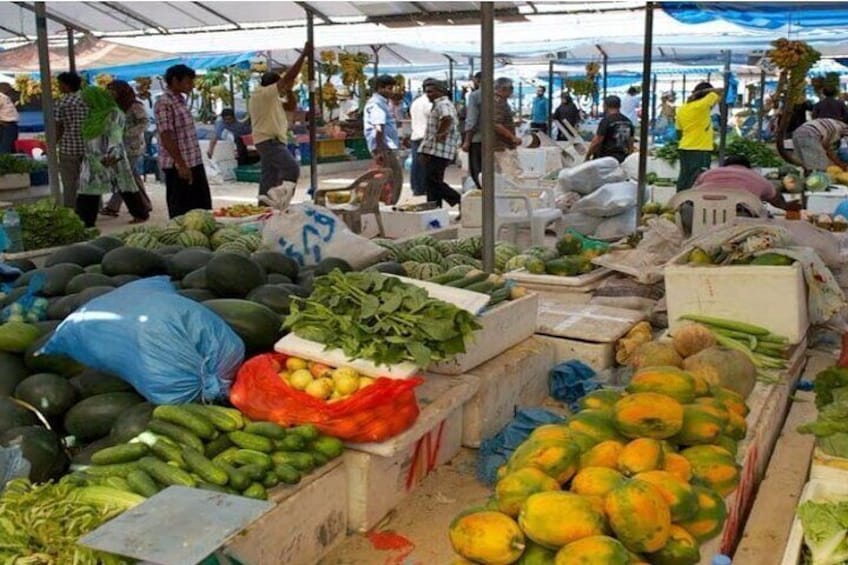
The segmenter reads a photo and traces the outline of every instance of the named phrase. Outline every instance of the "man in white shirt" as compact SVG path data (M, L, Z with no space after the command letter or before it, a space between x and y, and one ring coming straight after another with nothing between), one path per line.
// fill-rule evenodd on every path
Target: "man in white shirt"
M418 148L425 136L432 103L425 94L422 94L414 100L410 106L411 132L410 141L412 156L412 161L410 175L410 184L414 195L419 196L426 194L426 187L424 177L424 171L422 166L418 159Z
M638 110L641 106L641 97L639 94L639 90L635 87L631 87L627 90L627 94L623 98L621 104L620 113L629 119L635 127L638 123Z
M15 142L18 138L19 129L18 128L19 115L15 105L15 92L12 86L8 83L0 83L0 154L14 153L14 146Z
M467 96L466 117L464 131L465 136L461 149L469 153L469 175L477 187L482 189L479 176L482 170L482 136L479 125L479 121L481 110L481 104L482 92L480 88L480 84L482 77L482 72L478 72L472 77L473 85L473 91Z

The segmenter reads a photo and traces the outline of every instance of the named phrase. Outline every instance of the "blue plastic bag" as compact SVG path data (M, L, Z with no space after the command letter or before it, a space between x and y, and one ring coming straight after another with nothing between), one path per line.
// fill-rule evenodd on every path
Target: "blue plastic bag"
M154 404L180 404L196 401L209 402L227 397L235 374L244 358L244 344L236 333L215 313L198 303L178 295L166 276L143 279L126 285L90 301L65 319L39 353L65 355L93 369L118 376L132 385L141 395Z
M574 411L578 410L578 401L586 394L602 387L594 378L596 374L592 368L578 360L571 360L557 365L551 370L550 387L550 393L553 398L567 404Z
M29 281L26 292L14 302L4 308L0 313L0 321L18 321L35 322L47 319L47 310L48 302L46 298L38 296L46 281L46 274L40 273L33 276ZM4 282L0 287L3 292L9 292ZM13 269L6 265L0 264L0 271L4 268L9 269Z

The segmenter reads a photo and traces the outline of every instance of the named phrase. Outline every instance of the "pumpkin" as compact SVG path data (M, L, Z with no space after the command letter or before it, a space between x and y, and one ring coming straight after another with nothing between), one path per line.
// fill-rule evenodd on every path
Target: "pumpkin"
M642 472L654 470L662 468L664 461L664 448L660 441L650 438L637 438L624 446L618 461L618 469L627 476L632 476Z
M658 489L669 506L673 523L690 518L694 515L698 508L697 497L692 487L685 481L666 471L657 470L640 473L634 476L634 479L650 483Z
M630 550L636 552L652 552L660 550L666 543L670 535L671 515L669 507L662 495L654 486L646 482L635 480L630 480L610 492L605 499L605 508L610 526L616 537Z
M647 367L670 366L681 368L683 367L683 360L675 350L672 344L652 341L638 346L628 360L628 365L632 367L636 370Z
M716 345L717 341L713 333L704 325L697 323L688 323L677 328L674 332L672 343L675 350L682 358L686 358L696 354L703 350Z
M598 442L615 439L620 437L617 432L613 422L611 413L607 410L591 409L586 409L579 412L569 420L568 427L572 432L585 434Z
M622 484L626 481L626 477L616 470L604 467L588 467L579 471L572 480L570 490L578 495L604 497L611 491Z
M649 555L650 562L656 565L695 565L701 561L699 542L692 535L683 528L674 524L671 526L669 539L665 546L660 550Z
M617 469L619 457L624 447L623 443L617 440L608 440L597 444L581 455L580 462L580 468L593 467L606 467L612 469Z
M626 389L629 393L648 392L653 392L669 396L683 404L692 403L695 398L695 384L691 375L675 367L650 367L639 370L633 376Z
M568 544L557 552L554 565L628 565L630 561L629 553L622 543L612 537L600 535L583 538Z
M581 410L588 409L599 409L603 410L612 408L615 403L621 398L622 393L616 390L608 389L600 389L589 393L582 397L578 403Z
M463 557L473 562L489 565L508 565L518 560L524 550L525 544L524 535L515 520L503 513L490 511L473 511L466 513L462 513L453 520L449 528L449 538L454 551Z
M711 386L711 393L715 399L724 405L728 412L732 412L744 417L748 415L749 410L745 402L745 398L741 395L733 390L720 386Z
M747 431L747 423L744 417L735 412L729 412L728 420L723 430L723 433L732 439L737 440L741 440L745 438Z
M712 489L695 485L693 488L697 496L698 509L690 519L677 523L698 541L703 543L717 536L722 530L727 513L724 501L720 495Z
M521 444L511 456L507 465L507 471L512 472L527 467L537 468L561 484L569 480L577 470L580 453L578 445L572 442L538 441L528 441Z
M525 551L515 565L554 565L555 561L556 551L537 544L531 540L527 540Z
M680 479L686 482L690 481L692 477L692 470L691 465L687 459L678 453L671 453L665 452L663 470L668 472Z
M687 459L692 467L693 481L712 488L722 496L726 496L735 490L739 481L739 469L732 454L723 448L712 445L699 445L682 450L681 455Z
M538 492L560 490L560 484L539 469L529 467L516 470L508 474L497 482L495 490L499 511L512 517L517 517L521 507L527 497Z
M618 401L613 408L613 420L619 432L626 437L633 438L645 437L657 439L667 439L678 433L683 423L683 408L681 404L669 396L651 392L629 394Z
M713 346L685 359L682 365L683 369L702 378L712 385L719 385L730 389L745 397L749 395L754 386L757 374L757 370L752 361L743 352L720 346Z
M727 412L709 404L701 403L683 405L684 412L683 423L680 431L670 440L680 445L690 445L708 444L715 440L722 431L727 420Z
M588 498L572 493L560 491L553 491L533 494L526 500L519 513L518 522L525 534L535 542L549 548L559 548L573 541L590 536L605 534L605 517Z

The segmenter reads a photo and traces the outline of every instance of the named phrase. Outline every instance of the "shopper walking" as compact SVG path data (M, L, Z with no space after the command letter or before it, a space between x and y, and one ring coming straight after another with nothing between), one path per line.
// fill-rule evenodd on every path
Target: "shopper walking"
M547 89L543 86L536 87L536 95L532 101L531 116L531 129L543 132L547 134L548 130L547 124L550 111L548 100L545 95Z
M216 120L214 136L210 142L207 151L207 157L211 160L218 142L223 139L226 131L233 136L236 152L236 158L238 166L243 166L253 164L259 160L257 156L251 156L245 143L241 137L252 135L252 128L249 119L245 120L238 120L236 116L235 111L231 108L224 108L221 112L218 120Z
M454 105L448 96L448 88L443 82L428 78L424 83L424 92L433 105L429 115L425 136L418 149L419 159L424 167L427 196L428 202L436 202L440 208L445 200L451 206L459 205L461 199L459 193L447 184L444 179L446 168L455 161L461 138L458 127L458 116Z
M143 169L143 160L146 148L145 139L145 132L148 126L148 117L143 102L137 98L136 93L126 81L116 80L108 84L107 89L125 116L124 135L123 140L125 152L130 163L134 179L145 207L148 212L152 211L152 204L146 192L142 177ZM109 216L118 216L122 202L121 193L116 190L105 207L99 213Z
M620 163L624 161L628 155L633 152L633 143L635 128L631 120L621 113L622 100L617 96L611 95L604 100L604 116L599 124L595 135L590 143L586 156L586 160L593 158L613 157Z
M680 166L680 171L676 186L677 192L689 189L703 170L710 168L714 141L713 125L711 117L711 111L714 105L718 103L723 91L713 87L709 82L703 82L696 85L688 101L677 110L676 121L677 130L681 133L678 147Z
M554 112L553 117L557 132L556 139L562 141L569 139L565 134L567 130L566 124L570 125L576 132L580 122L580 111L569 94L563 93L561 96L561 103Z
M19 130L18 126L19 114L15 106L16 98L16 93L10 83L0 82L0 154L14 153L15 142L18 138Z
M391 203L395 204L399 200L403 185L403 170L397 153L400 147L397 125L394 113L390 107L390 102L396 83L394 77L387 75L381 75L375 79L375 91L364 107L363 114L363 121L364 133L369 151L379 167L387 167L391 169L392 177L392 192Z
M641 107L642 98L638 88L631 86L627 91L625 96L622 100L621 105L621 114L628 118L634 126L638 121L638 111Z
M462 150L468 153L469 174L478 189L482 188L480 177L482 170L482 134L480 130L480 121L482 93L480 86L483 74L479 72L472 77L473 89L467 96L465 125L464 126L464 138Z
M88 113L88 108L82 99L80 93L82 81L79 75L69 72L59 73L57 78L59 90L62 95L54 110L57 129L57 140L59 163L59 169L63 190L63 206L75 209L80 180L81 169L85 151L85 144L81 132L82 124Z
M184 97L194 89L195 70L181 64L167 68L165 75L166 89L157 101L154 108L160 145L159 156L159 166L165 176L166 195L169 217L173 218L194 209L212 209L210 189L203 164L195 124Z
M514 149L521 145L521 138L515 134L515 124L513 111L509 104L509 99L512 95L514 88L512 80L508 78L503 77L495 80L494 85L494 105L493 109L494 115L495 142L494 146L496 171L509 178L517 178L522 172Z
M418 149L425 136L432 103L426 94L421 94L411 103L410 108L411 131L410 140L411 156L410 179L410 183L413 195L417 196L426 195L426 184L424 176L424 168L418 157Z
M270 189L281 185L285 182L297 183L301 168L287 148L288 132L288 121L286 110L294 110L297 102L296 96L292 91L295 79L300 74L307 52L312 49L311 43L306 43L299 57L286 71L284 75L274 72L267 72L262 75L259 86L251 95L248 105L253 131L253 140L260 157L261 174L259 186L259 196L266 195Z
M149 219L149 213L134 178L133 170L124 147L125 116L110 93L100 87L87 87L82 90L81 96L88 109L88 113L82 125L81 131L85 144L85 151L82 165L79 192L77 196L76 211L87 227L95 226L102 195L115 191L119 192L133 217L132 223L140 223Z

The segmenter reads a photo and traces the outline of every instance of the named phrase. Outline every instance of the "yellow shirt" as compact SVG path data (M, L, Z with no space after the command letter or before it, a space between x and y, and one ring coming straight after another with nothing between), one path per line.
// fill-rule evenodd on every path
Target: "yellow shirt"
M676 128L683 132L678 148L686 150L712 151L714 147L714 137L711 116L711 109L719 100L719 94L712 92L700 99L684 104L677 110L676 121Z
M258 87L251 95L248 106L249 112L251 118L252 132L254 144L273 139L283 143L287 142L288 121L276 83L271 85Z

